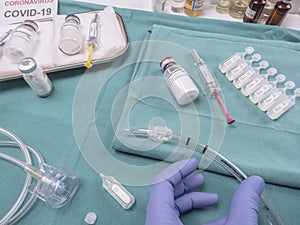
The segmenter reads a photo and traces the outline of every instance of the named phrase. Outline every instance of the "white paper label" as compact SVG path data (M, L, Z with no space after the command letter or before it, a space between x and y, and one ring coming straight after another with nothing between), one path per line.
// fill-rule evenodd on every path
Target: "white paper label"
M256 11L251 9L252 8L248 7L245 13L245 14L248 18L253 19L255 17L256 13Z
M0 24L5 25L13 23L19 23L25 20L34 20L46 18L51 18L57 15L57 10L58 0L1 0L0 7Z

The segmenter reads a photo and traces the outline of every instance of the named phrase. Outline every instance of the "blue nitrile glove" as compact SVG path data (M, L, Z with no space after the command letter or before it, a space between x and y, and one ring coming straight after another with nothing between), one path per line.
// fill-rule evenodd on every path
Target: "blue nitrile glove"
M192 189L201 186L204 181L202 174L198 173L194 173L199 164L196 159L193 158L172 164L155 177L154 183L151 188L147 211L146 221L146 225L183 225L179 217L181 214L194 208L200 208L210 206L216 204L218 200L217 194L204 193L200 192L191 192Z
M219 219L204 225L258 225L258 210L260 202L260 196L263 190L265 185L264 181L261 177L255 176L251 176L242 182L234 194L231 203L231 205L228 216Z

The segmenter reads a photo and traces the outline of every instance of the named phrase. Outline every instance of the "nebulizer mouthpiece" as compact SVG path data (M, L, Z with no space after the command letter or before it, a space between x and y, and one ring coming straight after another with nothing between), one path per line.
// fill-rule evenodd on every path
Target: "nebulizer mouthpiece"
M48 203L51 207L55 208L59 208L65 205L71 200L77 189L78 183L78 179L76 175L71 171L61 170L50 165L44 164L45 173L42 175L41 179L37 182L37 187L34 193L38 198Z

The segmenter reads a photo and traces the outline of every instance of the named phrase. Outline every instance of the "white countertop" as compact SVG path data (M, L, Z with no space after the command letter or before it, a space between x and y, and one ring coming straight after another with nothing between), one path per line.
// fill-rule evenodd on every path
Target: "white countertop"
M152 0L75 0L78 1L85 2L104 5L110 5L122 8L134 9L139 10L149 11L153 11L153 5ZM209 8L202 11L201 15L199 17L214 19L223 20L227 20L231 21L242 22L242 19L237 19L233 18L227 14L220 14L215 11L215 5L211 4ZM288 14L281 26L286 27L292 29L300 30L300 15L298 14ZM170 11L170 9L168 9L166 13L175 14ZM180 16L185 16L182 12L181 14L177 14ZM168 7L171 4L167 4L167 9ZM295 0L298 1L300 0Z

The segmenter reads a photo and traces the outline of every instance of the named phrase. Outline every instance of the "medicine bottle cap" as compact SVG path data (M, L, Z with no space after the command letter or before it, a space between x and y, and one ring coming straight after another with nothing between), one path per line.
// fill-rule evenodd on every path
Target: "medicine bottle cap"
M80 20L79 17L73 14L69 14L71 15L67 15L65 19L65 21L68 21L73 22L77 24L80 24Z
M29 57L25 57L27 58L23 58L20 62L18 66L18 68L21 73L28 74L36 70L37 66L37 65L36 61L33 58Z
M38 27L37 23L32 20L26 20L20 25L25 25L30 27L36 32L37 32L39 27Z
M177 62L171 57L167 57L165 58L160 62L160 66L163 72L166 70L166 66L171 63L171 64L175 64Z

